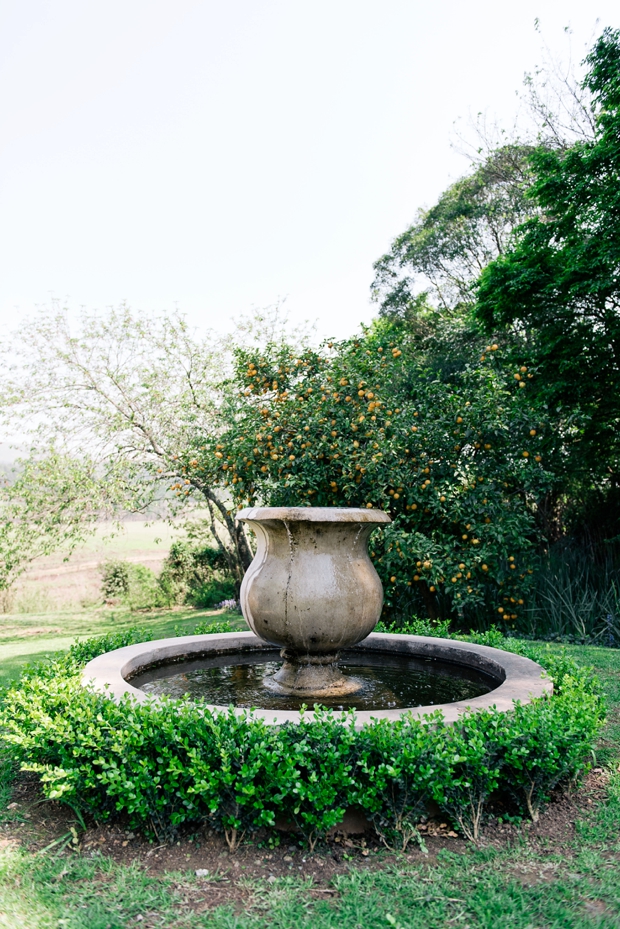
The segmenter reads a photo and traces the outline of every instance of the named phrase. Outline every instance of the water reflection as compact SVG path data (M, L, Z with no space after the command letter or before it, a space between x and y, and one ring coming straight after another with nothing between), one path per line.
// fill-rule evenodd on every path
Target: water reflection
M351 651L343 653L340 666L344 673L362 681L362 690L347 697L324 698L319 702L322 706L340 709L374 710L443 704L473 698L490 692L500 683L480 671L442 661L384 654ZM278 671L281 661L276 650L244 655L224 655L172 664L145 671L131 680L133 685L150 694L180 697L186 694L195 699L203 699L210 704L225 706L232 704L242 708L258 707L263 709L297 710L316 701L273 693L264 686L264 678Z

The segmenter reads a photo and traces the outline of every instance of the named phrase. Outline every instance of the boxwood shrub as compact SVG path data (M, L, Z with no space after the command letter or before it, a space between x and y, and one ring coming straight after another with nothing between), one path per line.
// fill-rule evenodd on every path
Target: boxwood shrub
M353 713L337 714L321 710L306 713L299 724L270 725L248 712L239 717L231 710L213 713L198 701L161 699L139 704L128 696L118 703L81 685L80 672L87 661L99 654L147 638L143 629L97 638L73 646L62 658L29 669L4 693L0 710L0 736L10 747L23 770L38 772L44 796L76 805L100 821L122 816L129 827L160 839L171 839L180 829L206 824L222 832L233 850L247 833L286 822L295 825L312 849L352 806L362 809L386 845L404 849L413 838L423 844L416 827L432 802L468 838L477 842L485 816L494 802L512 803L511 814L535 818L555 787L576 779L587 767L605 713L596 678L564 654L556 655L505 639L504 646L539 660L554 681L554 693L504 714L493 709L464 715L457 724L446 724L438 711L423 719L407 715L395 722L379 720L355 730Z

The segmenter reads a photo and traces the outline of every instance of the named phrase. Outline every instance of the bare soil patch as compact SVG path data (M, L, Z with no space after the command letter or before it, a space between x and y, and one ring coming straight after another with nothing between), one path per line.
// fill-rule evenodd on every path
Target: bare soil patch
M589 772L583 784L573 791L556 791L547 807L541 811L538 823L534 823L528 820L520 823L500 822L496 819L487 824L484 831L482 845L489 847L502 847L526 835L530 845L536 848L547 848L551 845L560 848L571 841L575 833L575 824L585 814L591 811L595 803L603 801L607 795L608 773L600 768L596 768Z

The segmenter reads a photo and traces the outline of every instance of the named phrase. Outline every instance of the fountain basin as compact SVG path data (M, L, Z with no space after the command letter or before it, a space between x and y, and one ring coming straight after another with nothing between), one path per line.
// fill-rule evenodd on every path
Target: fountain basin
M384 709L374 708L356 710L356 726L360 727L373 719L397 719L405 713L420 717L440 709L446 722L454 722L467 710L475 711L495 707L501 711L510 711L516 700L525 703L552 691L552 684L538 664L526 658L486 646L452 640L406 635L374 633L355 646L355 654L361 656L397 656L433 660L479 673L490 679L495 686L486 694L449 703ZM82 675L83 682L117 700L128 694L140 702L157 699L133 685L131 681L148 670L175 663L181 671L182 662L192 662L199 658L231 657L231 665L241 656L267 657L273 654L273 646L249 632L171 638L129 646L101 655L87 664ZM270 723L300 722L300 711L267 708L256 705L254 715ZM223 711L228 709L227 705L206 704L209 709ZM235 713L244 714L248 710L235 706ZM321 698L306 701L311 706Z

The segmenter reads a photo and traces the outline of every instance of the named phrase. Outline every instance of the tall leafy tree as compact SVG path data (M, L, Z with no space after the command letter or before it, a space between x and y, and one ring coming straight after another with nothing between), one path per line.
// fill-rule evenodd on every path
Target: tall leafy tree
M470 310L475 302L475 285L487 265L511 249L513 233L529 218L544 216L543 205L528 193L537 176L530 156L538 150L565 153L577 140L586 141L594 138L595 118L592 93L573 70L569 48L563 59L557 61L545 47L541 66L525 76L521 115L512 130L506 131L480 114L466 136L458 138L458 147L471 163L469 173L450 186L431 208L418 211L415 222L394 240L389 251L376 262L372 294L383 316L404 319L417 343L419 360L434 367L443 376L473 362L483 349L486 339Z
M450 186L431 209L419 211L415 222L394 240L389 252L375 263L374 297L380 304L382 314L406 315L415 305L420 293L427 293L432 304L448 309L472 301L471 287L487 264L503 252L513 229L531 214L533 206L524 194L531 181L528 157L531 147L513 144L495 150L471 173Z
M618 391L620 372L620 31L606 29L586 58L588 70L583 84L592 95L595 117L594 138L581 140L564 150L536 150L529 156L535 179L527 195L537 212L517 230L511 247L483 270L477 289L476 315L489 332L502 333L514 357L536 368L535 390L538 401L560 418L565 448L574 450L573 466L616 486L620 478L620 401Z
M212 436L221 431L221 385L230 367L226 341L209 332L201 336L191 330L181 316L149 317L124 307L101 314L84 312L74 323L67 312L56 308L22 327L3 348L5 362L0 379L0 418L8 432L28 434L32 445L31 455L22 465L25 474L11 490L3 510L8 559L14 564L18 550L23 564L29 550L33 557L41 551L30 530L38 523L38 498L46 501L43 512L58 513L63 530L48 534L48 542L63 545L70 531L77 532L87 513L96 518L97 500L105 499L116 509L139 512L162 500L173 515L199 509L207 514L207 525L239 582L252 557L243 529L235 524L229 498L219 490L208 472L195 473L187 464L185 452L198 429ZM60 476L72 468L74 480L70 493ZM28 486L35 480L39 483L38 495Z
M427 292L431 303L446 309L472 301L471 287L487 264L504 251L511 233L532 211L532 203L524 196L531 179L528 158L530 147L521 145L508 145L493 152L471 173L450 186L431 209L419 211L415 222L394 240L389 252L376 262L373 294L384 314L406 315L420 293Z

